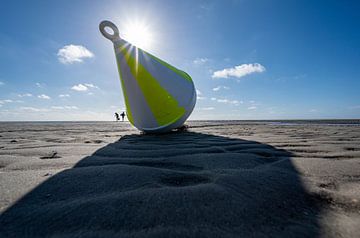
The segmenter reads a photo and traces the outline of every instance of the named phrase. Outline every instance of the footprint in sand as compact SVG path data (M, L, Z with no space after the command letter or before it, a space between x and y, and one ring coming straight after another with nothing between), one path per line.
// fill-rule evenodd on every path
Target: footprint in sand
M48 154L48 155L40 157L40 159L54 159L61 158L61 156L59 156L57 151L53 151Z
M83 143L88 143L86 144L91 143L99 144L105 142L101 140L94 140L90 141L88 140Z

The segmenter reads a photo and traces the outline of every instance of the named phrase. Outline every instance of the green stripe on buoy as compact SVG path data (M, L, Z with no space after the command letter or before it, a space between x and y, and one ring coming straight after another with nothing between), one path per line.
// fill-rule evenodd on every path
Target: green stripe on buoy
M177 120L184 115L185 111L184 107L180 107L178 101L163 88L159 83L146 69L143 65L137 62L135 58L131 56L130 52L131 48L128 50L124 47L120 47L119 50L123 54L132 74L136 80L148 104L150 109L159 125L159 126L163 126L171 123Z
M146 54L157 61L164 66L168 68L182 77L191 82L192 82L192 78L185 72L176 68L162 60L158 58L147 52L143 51Z

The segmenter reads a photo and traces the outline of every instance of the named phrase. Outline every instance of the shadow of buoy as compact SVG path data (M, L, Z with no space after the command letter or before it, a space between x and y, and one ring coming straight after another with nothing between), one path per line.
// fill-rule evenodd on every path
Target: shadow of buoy
M51 176L2 213L0 217L0 237L6 237L315 237L319 235L318 215L321 209L307 191L292 161L290 152L259 142L192 132L184 132L159 135L124 135L120 140L105 146L80 161L72 168Z

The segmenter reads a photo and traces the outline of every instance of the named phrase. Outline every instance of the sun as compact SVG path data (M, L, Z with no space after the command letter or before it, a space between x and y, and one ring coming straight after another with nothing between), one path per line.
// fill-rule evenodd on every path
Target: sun
M144 23L140 22L130 22L125 25L124 30L122 37L130 43L142 49L149 50L151 49L153 42L153 36L148 25Z

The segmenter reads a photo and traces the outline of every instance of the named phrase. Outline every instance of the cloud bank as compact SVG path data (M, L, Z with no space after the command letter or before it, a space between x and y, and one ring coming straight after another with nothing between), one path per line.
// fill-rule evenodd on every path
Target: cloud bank
M252 64L244 64L236 66L232 68L225 68L225 69L213 72L212 77L213 78L227 78L231 77L240 78L253 73L260 73L265 71L266 70L265 67L260 64L256 63Z

